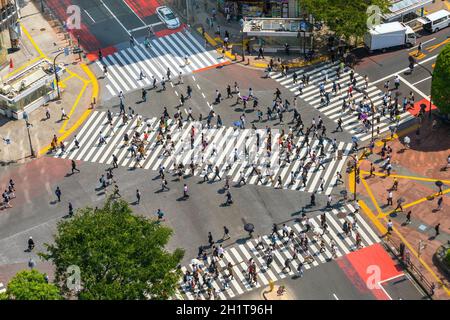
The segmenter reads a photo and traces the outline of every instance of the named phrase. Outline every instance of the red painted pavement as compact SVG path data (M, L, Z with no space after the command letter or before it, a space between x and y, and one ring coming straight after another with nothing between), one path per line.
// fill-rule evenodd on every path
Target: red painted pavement
M116 47L112 46L104 48L101 49L103 57L105 57L118 51ZM92 62L97 60L98 58L98 50L96 51L94 51L87 54L87 59Z
M47 183L53 192L55 187L59 181L62 181L67 173L71 171L71 160L60 159L49 157L42 157L16 167L12 166L8 171L4 171L0 176L0 188L6 188L9 183L9 179L13 179L16 191L15 193L16 197L10 201L13 207L19 207L29 201L42 195L47 193ZM0 211L0 214L9 210L4 208L4 211Z
M92 34L87 26L81 21L80 25L80 29L69 30L69 32L72 37L74 43L77 43L77 36L81 37L80 38L81 46L86 49L84 50L91 51L97 50L102 47L97 38ZM67 21L68 16L66 11L69 6L73 4L71 0L47 0L47 4L51 10L55 12L58 17L62 21Z
M421 104L425 104L426 105L426 109L425 109L428 113L429 109L430 102L429 100L424 98L422 100L415 102L413 108L409 108L408 110L412 115L416 116L420 111L420 106ZM437 108L436 106L432 104L432 110L438 109Z
M173 34L179 32L183 30L187 27L186 24L183 23L179 28L173 29L164 29L160 31L155 31L155 35L158 37L161 37Z
M352 252L336 261L341 268L356 288L363 292L371 291L374 296L379 300L387 300L391 299L387 296L378 283L403 274L402 270L391 258L385 250L380 244L374 244L374 245ZM380 277L374 281L376 275L373 268L379 268L380 273Z
M134 12L141 18L143 18L155 14L156 8L162 5L156 0L125 0L125 1Z

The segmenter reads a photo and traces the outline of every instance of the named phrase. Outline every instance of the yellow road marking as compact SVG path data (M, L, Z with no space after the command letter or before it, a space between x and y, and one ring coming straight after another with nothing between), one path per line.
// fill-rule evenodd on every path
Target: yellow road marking
M88 76L93 86L92 98L95 98L97 102L98 98L99 88L98 82L96 77L92 72L87 66L86 64L82 64L80 65L83 70Z
M398 235L400 239L406 246L409 250L419 261L432 276L442 287L450 297L450 290L444 285L440 279L428 265L417 253L411 245L401 234L396 228L393 228L393 231ZM358 201L361 207L369 218L382 233L382 234L386 234L386 229L379 221L375 222L378 218L373 217L373 213L371 211L363 201ZM370 188L363 178L361 179L371 199L377 210L379 215L382 214L381 208L379 207L377 202L373 196L373 194ZM386 217L381 217L386 222L388 221Z
M419 51L412 51L414 52L410 52L409 55L414 57L414 58L419 60L424 58L425 56L426 58L426 54L422 53L419 54Z
M443 284L441 280L428 265L423 259L419 257L418 253L416 252L414 248L402 235L397 229L397 228L393 227L393 231L398 235L400 239L406 246L409 250L419 261L432 276L442 287L446 293L450 296L450 290ZM386 217L382 218L386 221L387 221Z
M450 184L450 180L445 180L429 178L420 177L412 176L408 176L393 174L392 174L388 177L397 178L411 180L424 181L431 182L442 181L443 183ZM372 173L377 176L386 176L386 174L385 173L377 172ZM363 170L361 170L361 173L370 174L370 172Z
M365 213L372 222L378 229L382 235L385 234L386 234L387 230L386 228L378 219L372 212L368 207L366 203L363 200L359 200L358 202L360 206Z
M367 191L369 196L371 199L378 213L379 214L383 214L383 212L381 208L379 206L374 196L365 179L361 179L361 181L365 187Z
M58 137L59 142L60 141L63 141L71 134L82 124L92 111L92 109L87 109L89 110L85 110L83 114L81 116L71 128L65 132L62 136ZM40 150L38 155L40 155L44 154L50 150L51 146L50 144Z
M216 46L217 44L217 42L210 36L209 35L209 34L205 32L204 35L206 39L212 46ZM201 28L197 28L198 32L201 33Z
M46 56L39 47L31 36L26 28L21 24L21 27L23 31L35 49L39 54L42 57L46 57Z
M449 42L450 42L450 38L448 38L443 41L439 43L434 45L427 48L425 49L430 52Z
M59 133L64 133L68 122L70 119L76 108L86 89L88 85L88 83L85 83L79 93L68 115L68 117L64 122L62 126L59 131Z
M69 80L73 78L73 77L77 77L76 76L72 74L67 77L61 80L60 83L64 83Z
M403 205L403 209L406 209L418 204L423 203L421 202L429 201L430 197L437 197L438 195L438 193L436 193L431 195L417 200L407 204ZM394 210L390 211L391 212L380 214L379 213L378 218L382 218L387 216L397 211ZM447 189L442 192L443 195L449 193L450 191L450 189Z
M67 73L71 74L70 75L70 76L79 78L79 79L84 82L88 82L91 80L86 79L78 74L68 69L66 69Z
M8 79L9 78L13 75L21 71L27 67L31 65L44 57L40 56L35 58L21 65L20 67L9 73L4 77L4 79Z

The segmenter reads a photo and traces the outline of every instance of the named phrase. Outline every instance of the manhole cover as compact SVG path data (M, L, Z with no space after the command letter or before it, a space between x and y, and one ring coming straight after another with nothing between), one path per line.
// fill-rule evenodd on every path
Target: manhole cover
M41 28L40 31L45 31L47 29L45 28Z

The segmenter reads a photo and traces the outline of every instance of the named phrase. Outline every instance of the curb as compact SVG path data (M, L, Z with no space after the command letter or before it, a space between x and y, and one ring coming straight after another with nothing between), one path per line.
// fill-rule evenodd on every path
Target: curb
M252 67L258 69L265 69L268 67L268 63L264 63L256 62L245 63L245 59L243 62L241 56L237 54L232 54L231 51L223 49L221 39L217 40L211 36L206 32L204 34L204 39L213 47L214 47L219 54L222 54L229 59L234 63L240 63L242 62L242 66L248 67ZM316 64L317 63L323 62L327 60L327 56L320 56L308 62L306 61L295 62L286 64L284 64L290 68L298 68ZM203 37L201 33L202 28L198 27L199 28L194 29Z

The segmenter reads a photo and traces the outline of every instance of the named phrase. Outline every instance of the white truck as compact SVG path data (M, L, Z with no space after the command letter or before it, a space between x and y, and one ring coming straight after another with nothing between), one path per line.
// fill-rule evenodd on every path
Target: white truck
M407 47L415 45L416 41L416 35L411 27L407 26L400 22L391 22L377 25L370 29L368 31L365 35L364 38L365 45L371 54L374 50L380 50L384 52L386 49L394 47Z

